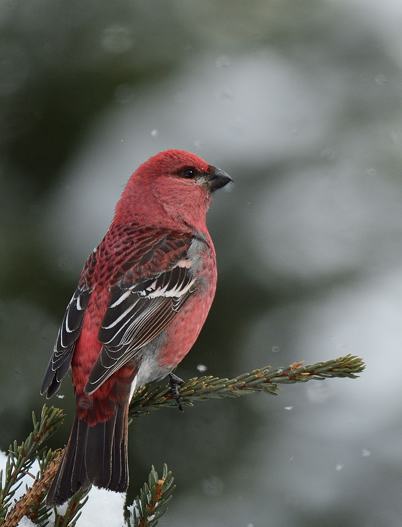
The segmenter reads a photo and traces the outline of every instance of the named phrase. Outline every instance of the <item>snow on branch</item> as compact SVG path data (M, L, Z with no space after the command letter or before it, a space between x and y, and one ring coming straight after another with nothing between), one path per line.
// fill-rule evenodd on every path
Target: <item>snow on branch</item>
M46 506L45 497L62 458L63 450L52 451L46 447L47 440L60 425L63 419L62 410L44 405L39 419L33 414L33 430L21 444L14 443L10 445L6 459L5 471L0 472L0 526L5 527L16 527L25 516L41 527L73 527L76 523L82 508L85 504L88 490L79 492L72 498L63 514ZM194 377L184 382L180 387L180 401L183 406L190 407L197 403L211 399L234 398L253 393L261 392L277 396L281 384L303 383L312 380L324 380L332 378L356 378L365 368L363 360L357 356L347 355L333 360L306 365L301 362L296 362L285 368L263 367L230 379L211 376ZM165 464L160 477L152 467L149 477L132 506L127 522L130 527L155 527L164 512L174 490L174 478ZM161 408L176 408L177 404L169 385L150 385L139 389L135 393L130 406L130 417L135 418ZM21 487L27 476L31 476L32 484L21 494ZM34 462L39 466L39 470L33 471Z

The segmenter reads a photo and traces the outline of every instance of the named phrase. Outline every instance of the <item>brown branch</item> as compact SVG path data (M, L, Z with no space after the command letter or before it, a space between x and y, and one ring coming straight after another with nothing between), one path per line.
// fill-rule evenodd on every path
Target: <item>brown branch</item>
M209 399L225 398L229 397L234 398L253 393L261 392L275 395L279 394L279 384L287 384L302 383L313 380L323 380L331 378L355 378L366 368L363 361L359 356L347 355L333 360L307 365L297 361L286 368L274 368L270 366L263 367L230 379L206 376L189 379L180 386L180 393L181 405L189 407L197 403ZM164 407L176 408L177 404L172 395L169 385L162 385L152 386L147 385L138 389L134 394L130 407L130 417L136 417Z
M7 515L3 527L16 527L22 518L25 516L35 521L35 516L32 511L37 510L42 500L49 489L52 481L55 476L63 455L63 450L61 449L56 451L52 460L44 471L41 476L15 504L11 510Z
M192 406L197 402L213 398L237 397L251 393L262 392L274 395L278 394L278 385L305 382L312 380L324 380L330 378L356 378L358 373L363 372L365 365L361 358L352 355L348 355L332 360L304 366L302 362L296 362L285 368L274 369L270 366L254 370L231 379L206 376L187 380L180 388L180 395L184 406ZM15 527L24 515L30 517L31 512L38 509L39 504L48 490L61 462L64 449L57 450L52 460L41 476L20 500L15 504L6 517L4 527ZM176 403L173 399L169 386L156 385L158 386L145 386L136 391L130 406L130 416L135 417L163 407L176 407ZM162 490L164 480L153 480L154 491L158 497ZM147 513L147 517L152 516L151 508ZM154 506L148 503L144 508Z

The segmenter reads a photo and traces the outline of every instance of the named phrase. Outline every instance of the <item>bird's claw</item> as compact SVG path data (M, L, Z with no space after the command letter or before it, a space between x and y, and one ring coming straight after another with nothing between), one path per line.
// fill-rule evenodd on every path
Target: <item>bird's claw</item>
M172 373L169 374L169 379L170 391L173 399L175 400L180 411L184 411L184 410L181 403L180 386L184 383L184 380Z

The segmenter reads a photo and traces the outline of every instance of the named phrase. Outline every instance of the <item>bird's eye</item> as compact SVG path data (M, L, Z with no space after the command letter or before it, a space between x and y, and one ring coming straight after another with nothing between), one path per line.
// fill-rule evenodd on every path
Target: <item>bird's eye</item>
M196 175L196 169L191 167L188 167L180 171L180 176L186 178L194 178Z

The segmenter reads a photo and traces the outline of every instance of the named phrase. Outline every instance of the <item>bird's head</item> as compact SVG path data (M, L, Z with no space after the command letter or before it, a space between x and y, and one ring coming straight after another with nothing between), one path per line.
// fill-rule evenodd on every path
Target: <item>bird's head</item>
M168 150L159 153L144 162L134 173L130 179L122 196L122 205L127 213L131 211L139 214L148 222L154 218L153 223L164 223L178 222L197 229L205 225L205 218L210 202L211 194L216 190L223 187L232 181L231 177L222 170L208 163L203 159L192 153L180 150Z

